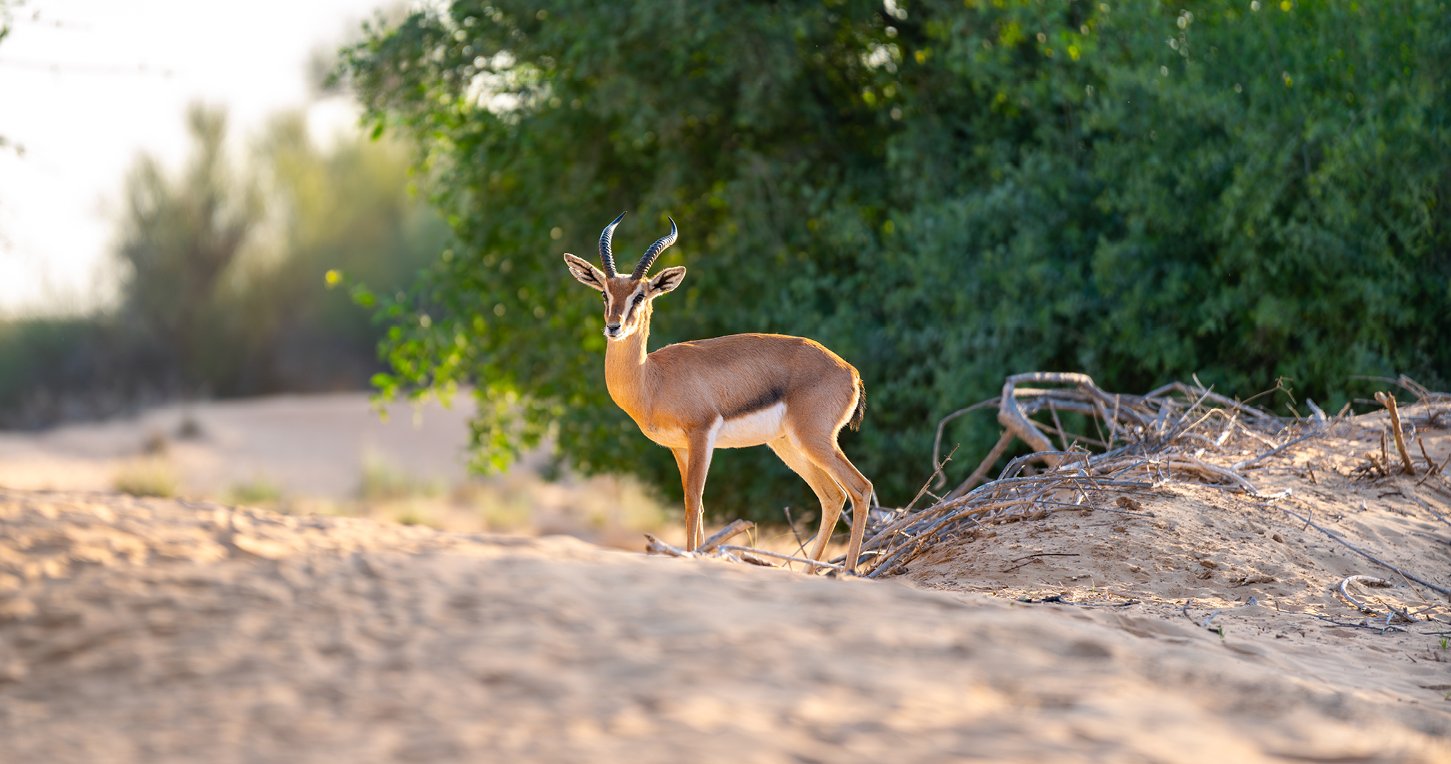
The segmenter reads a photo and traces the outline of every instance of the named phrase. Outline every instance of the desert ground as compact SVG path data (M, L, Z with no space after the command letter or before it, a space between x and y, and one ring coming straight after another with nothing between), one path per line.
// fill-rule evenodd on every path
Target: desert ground
M446 405L393 403L381 411L366 393L299 395L169 405L111 421L71 424L40 432L0 432L0 486L19 489L113 491L222 501L299 514L359 516L464 532L484 531L550 535L565 534L607 546L638 548L641 531L660 530L681 520L626 476L583 478L555 468L546 448L529 455L505 474L486 477L470 476L467 466L472 399L465 391Z
M1127 493L1093 494L1078 508L988 526L936 546L887 578L869 580L693 558L652 557L567 537L450 531L365 518L272 511L206 499L122 496L107 481L65 486L54 434L5 436L0 452L0 734L7 762L526 761L1212 761L1451 762L1451 625L1444 590L1451 582L1451 479L1430 469L1451 455L1451 433L1432 412L1407 410L1421 421L1417 476L1375 469L1385 413L1349 417L1253 466L1258 496L1185 478ZM1333 591L1351 575L1375 576L1390 587L1347 586L1363 613ZM1364 557L1345 541L1431 585L1416 583ZM145 439L144 427L118 439L131 452ZM327 478L350 492L356 475ZM204 432L226 431L200 414Z

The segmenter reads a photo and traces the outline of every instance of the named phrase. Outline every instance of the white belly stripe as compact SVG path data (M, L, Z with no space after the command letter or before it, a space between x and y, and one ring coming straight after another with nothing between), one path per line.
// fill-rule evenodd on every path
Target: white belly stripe
M736 418L723 421L714 445L718 448L739 448L759 445L769 442L781 434L786 412L785 402L779 402L771 406Z

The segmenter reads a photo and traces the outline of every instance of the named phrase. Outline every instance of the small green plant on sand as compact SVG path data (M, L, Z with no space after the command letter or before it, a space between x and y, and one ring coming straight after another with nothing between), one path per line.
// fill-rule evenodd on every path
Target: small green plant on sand
M179 481L170 463L162 459L152 458L131 462L119 469L114 476L112 484L115 491L133 496L156 497L174 497L179 491Z
M228 490L226 496L229 503L252 505L274 505L279 503L283 497L282 488L262 477L256 477L252 479L234 484Z
M438 491L437 486L415 477L387 463L375 456L364 456L358 494L359 498L366 503L378 503L418 497L435 495Z
M438 527L436 522L423 508L410 504L398 510L394 516L394 520L399 524L413 526Z

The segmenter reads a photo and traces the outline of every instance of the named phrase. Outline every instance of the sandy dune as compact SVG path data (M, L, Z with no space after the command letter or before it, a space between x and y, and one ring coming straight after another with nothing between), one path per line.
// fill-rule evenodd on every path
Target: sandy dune
M294 517L216 504L72 492L0 490L0 733L7 762L312 761L1157 761L1451 761L1451 650L1445 597L1405 582L1359 594L1383 613L1387 605L1416 614L1411 624L1358 614L1328 589L1355 572L1397 578L1285 513L1301 513L1442 586L1451 576L1451 496L1451 480L1357 476L1380 420L1365 416L1272 461L1253 474L1263 489L1293 488L1293 497L1270 503L1200 485L1174 484L1138 493L1131 501L996 527L918 560L896 580L835 579L701 560L651 558L564 539L455 534L347 518ZM1446 431L1424 433L1434 459L1451 453Z

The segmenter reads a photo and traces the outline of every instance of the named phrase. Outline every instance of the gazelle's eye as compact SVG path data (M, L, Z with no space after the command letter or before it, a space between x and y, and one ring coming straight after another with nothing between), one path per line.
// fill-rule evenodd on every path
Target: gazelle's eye
M636 305L640 304L644 298L643 294L636 294L633 301Z
M602 292L601 294L602 302L606 303L607 305L608 301L608 296L607 294Z

